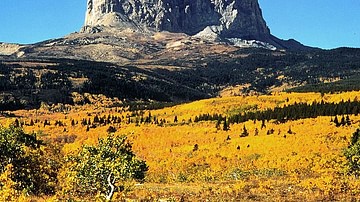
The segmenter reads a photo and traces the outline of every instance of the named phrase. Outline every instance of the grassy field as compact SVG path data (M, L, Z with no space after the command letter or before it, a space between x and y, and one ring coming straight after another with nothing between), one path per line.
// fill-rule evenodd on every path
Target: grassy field
M25 110L11 112L16 116L10 118L0 117L0 123L5 127L18 120L27 133L34 132L42 139L62 146L62 155L72 154L84 144L96 144L99 137L106 137L110 126L115 129L117 135L125 134L133 145L133 149L137 156L145 161L149 167L144 184L138 184L126 192L117 193L114 199L129 201L324 201L360 201L360 180L348 174L346 162L343 152L349 144L352 135L360 125L360 115L349 115L352 124L338 127L331 121L334 117L319 117L279 123L274 120L266 121L264 127L261 121L248 121L244 123L230 125L229 131L215 126L217 121L208 121L194 122L195 117L201 114L218 114L229 116L251 110L260 111L297 103L327 102L339 102L343 100L357 100L360 92L354 92L331 94L309 93L279 93L274 95L229 97L208 99L156 110L130 111L126 108L110 108L100 105L93 105L62 107L52 107L29 111ZM59 195L32 199L40 201L63 199L70 196L62 196L58 191ZM245 129L249 134L245 137L240 137ZM103 119L104 123L96 122L96 117ZM63 184L59 183L59 190L62 189ZM89 196L88 200L97 200ZM67 172L65 168L60 172ZM86 124L81 123L86 120Z

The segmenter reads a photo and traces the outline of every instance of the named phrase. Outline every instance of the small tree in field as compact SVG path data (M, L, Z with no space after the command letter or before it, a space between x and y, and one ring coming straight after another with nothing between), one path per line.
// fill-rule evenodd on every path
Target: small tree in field
M132 146L126 140L126 136L121 136L117 137L110 133L107 138L103 139L100 138L98 145L92 146L83 146L77 155L68 157L68 165L70 166L68 171L71 175L68 179L72 184L70 192L74 193L80 196L92 196L100 194L105 194L107 200L110 200L115 192L124 190L127 183L135 180L139 181L143 181L145 177L145 174L148 168L145 162L136 158L135 154L132 151Z
M243 131L240 136L241 137L245 137L249 136L249 134L247 130L245 125L244 124Z
M348 161L349 172L352 174L353 174L358 177L360 176L360 129L358 129L353 135L351 139L351 141L349 147L345 150L344 154Z
M223 125L223 131L229 131L230 129L229 125L226 120L225 118Z

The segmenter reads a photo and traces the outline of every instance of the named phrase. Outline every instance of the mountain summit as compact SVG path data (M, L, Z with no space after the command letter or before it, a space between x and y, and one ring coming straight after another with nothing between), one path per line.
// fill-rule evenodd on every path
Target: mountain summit
M58 39L52 39L30 45L0 44L0 55L10 55L17 58L65 58L102 61L120 63L142 60L152 60L156 58L168 58L172 55L175 60L181 57L208 57L211 49L230 50L241 48L263 48L273 50L311 50L312 48L305 46L294 40L282 40L272 35L263 18L261 9L257 0L87 0L87 6L85 23L80 32L73 33Z
M177 33L184 33L188 35L217 40L228 41L236 44L243 43L249 43L249 40L260 42L264 42L270 45L274 48L295 49L301 49L306 48L294 40L288 41L284 41L272 36L262 15L258 0L88 0L87 7L85 25L82 30L85 32L93 32L108 27L116 28L122 30L130 29L136 31L167 31Z
M225 38L237 38L262 40L266 39L270 36L270 32L264 20L257 0L88 0L85 26L93 27L96 26L109 26L121 28L144 29L151 29L157 31L164 31L185 33L189 35L194 35L204 31L211 30L218 35Z

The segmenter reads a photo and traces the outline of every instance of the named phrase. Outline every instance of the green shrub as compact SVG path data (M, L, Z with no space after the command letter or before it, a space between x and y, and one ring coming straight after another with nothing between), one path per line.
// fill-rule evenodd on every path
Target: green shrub
M348 161L348 165L349 171L352 175L353 174L358 177L360 176L360 129L359 129L354 133L353 134L349 147L345 150L344 154Z
M15 182L15 189L17 190L26 192L27 194L40 195L44 194L49 195L55 193L55 188L57 184L57 175L60 165L58 161L60 153L56 151L56 147L47 147L42 141L38 140L35 134L27 134L20 128L12 126L8 128L0 128L0 172L1 174L6 171L6 167L10 166L12 167L10 177L13 182Z
M92 196L100 194L106 195L110 197L115 192L124 190L128 184L135 180L138 181L143 181L145 177L145 174L148 168L145 162L136 158L135 154L133 153L131 144L128 143L125 136L114 136L114 134L109 134L107 138L104 139L100 138L98 145L93 146L83 145L78 154L68 157L67 160L68 165L70 165L68 173L72 174L67 178L72 181L73 186L71 192L81 196Z

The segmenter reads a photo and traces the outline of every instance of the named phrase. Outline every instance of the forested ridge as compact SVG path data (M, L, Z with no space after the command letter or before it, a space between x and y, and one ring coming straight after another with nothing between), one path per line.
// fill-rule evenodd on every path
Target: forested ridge
M307 52L286 52L257 49L243 49L231 53L229 58L214 54L208 58L190 57L186 60L182 59L175 60L165 59L151 61L139 64L118 65L110 63L80 60L60 59L20 59L3 58L0 63L0 89L3 93L0 105L2 109L15 109L39 107L41 102L50 103L64 103L73 104L71 92L98 94L130 101L140 100L144 101L153 100L161 102L185 102L218 96L221 90L230 86L243 85L247 86L232 95L245 95L251 93L268 94L272 89L286 85L296 87L288 90L305 92L309 91L324 92L334 92L354 90L360 89L358 79L360 63L359 49L341 48L332 50L319 50ZM178 69L172 69L162 68L163 66L178 67Z

